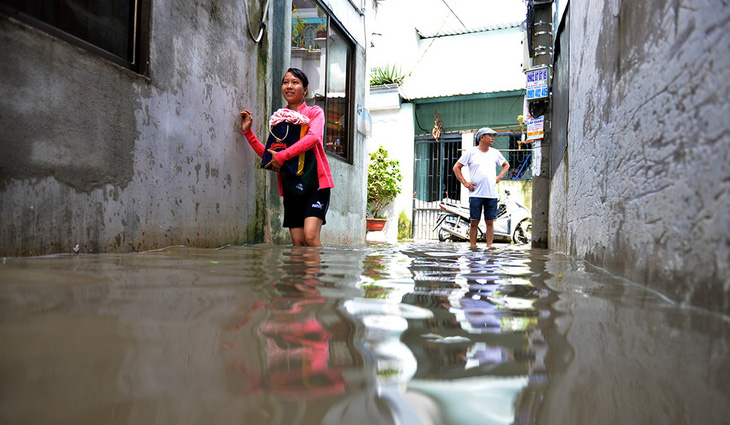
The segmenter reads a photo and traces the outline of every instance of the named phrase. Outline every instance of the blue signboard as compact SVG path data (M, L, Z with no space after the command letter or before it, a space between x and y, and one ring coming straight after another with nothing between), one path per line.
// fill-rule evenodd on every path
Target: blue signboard
M526 89L526 98L528 101L538 99L547 98L549 94L549 78L550 80L549 69L546 67L545 67L531 69L526 71L527 80Z

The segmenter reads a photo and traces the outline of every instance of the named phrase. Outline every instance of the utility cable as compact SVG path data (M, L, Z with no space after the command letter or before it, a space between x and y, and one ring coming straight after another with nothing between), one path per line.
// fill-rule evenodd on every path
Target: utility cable
M446 1L447 0L442 0L443 4L447 7L454 16L461 24L465 29L467 29L466 25L465 25L451 7Z
M244 11L249 35L255 43L259 43L261 41L265 27L266 27L266 22L270 0L266 0L261 20L259 31L257 36L254 36L251 28L250 19L248 15L248 6L246 2L244 2Z

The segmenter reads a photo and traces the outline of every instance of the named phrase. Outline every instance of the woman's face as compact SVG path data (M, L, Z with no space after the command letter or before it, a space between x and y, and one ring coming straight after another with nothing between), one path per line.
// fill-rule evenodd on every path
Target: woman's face
M283 96L290 105L297 105L302 103L306 91L301 80L295 76L289 71L284 77L282 87L282 92Z

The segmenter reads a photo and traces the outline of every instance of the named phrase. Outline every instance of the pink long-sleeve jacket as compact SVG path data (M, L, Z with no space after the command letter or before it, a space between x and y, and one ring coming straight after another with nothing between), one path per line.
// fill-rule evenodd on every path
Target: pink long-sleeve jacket
M310 121L307 134L298 141L287 148L276 153L274 157L279 164L283 164L284 162L301 154L313 148L317 164L317 168L319 189L332 188L334 184L329 165L322 141L322 136L325 122L324 111L318 106L310 107L304 103L298 108L298 112L308 117ZM249 143L259 157L263 157L265 146L258 139L252 130L243 133ZM283 196L282 184L283 174L278 172L278 183L280 196Z

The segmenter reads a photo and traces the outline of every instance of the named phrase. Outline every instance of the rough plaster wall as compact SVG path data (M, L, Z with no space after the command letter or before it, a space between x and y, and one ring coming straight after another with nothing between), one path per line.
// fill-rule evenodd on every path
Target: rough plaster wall
M262 206L255 186L269 184L264 174L256 169L257 159L240 134L238 114L243 106L256 105L265 115L265 45L255 45L246 35L244 2L159 0L152 5L149 80L136 75L34 29L0 16L0 94L0 139L0 223L1 256L70 252L77 243L82 252L141 250L176 244L209 246L262 239Z
M727 138L730 131L730 86L730 6L723 0L649 1L644 2L593 0L571 4L571 93L567 159L562 165L566 184L554 178L552 183L551 216L565 211L567 251L630 279L653 287L677 300L730 314L730 193L730 145ZM563 231L553 217L550 237L558 241Z
M555 251L564 252L569 251L568 240L567 205L568 203L566 198L568 190L568 171L567 162L564 160L553 174L550 184L550 210L548 218L549 237L549 248Z
M335 186L331 191L330 207L327 216L327 224L322 227L321 240L324 245L363 244L365 240L365 190L366 174L364 166L366 153L363 147L362 136L357 134L355 146L360 146L356 150L353 165L329 156L329 162Z

